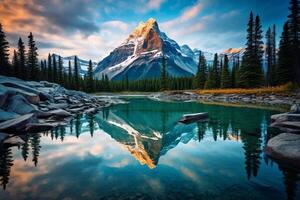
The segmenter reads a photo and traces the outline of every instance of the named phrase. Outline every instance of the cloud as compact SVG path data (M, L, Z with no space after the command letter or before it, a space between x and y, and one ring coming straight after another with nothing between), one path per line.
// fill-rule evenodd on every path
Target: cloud
M122 31L128 31L128 29L129 27L127 23L120 21L115 20L113 21L109 21L102 23L102 27L104 28L111 29L109 28L114 29L118 29Z
M166 2L164 1L166 0L149 0L147 4L146 3L146 7L150 10L155 9L156 10L160 8L162 3Z
M45 1L31 0L26 1L18 0L14 1L8 0L2 0L0 7L0 18L11 46L11 55L13 49L17 47L18 38L21 37L26 45L29 32L33 32L39 51L40 58L45 58L50 53L56 53L64 56L77 55L84 59L91 59L98 61L108 54L114 48L121 43L128 33L129 25L123 21L117 20L105 21L101 23L99 19L100 15L98 14L99 6L99 1L93 0L86 0L84 4L81 0L72 0L67 2L62 0Z
M203 8L203 4L199 2L197 2L194 6L190 7L183 11L183 13L178 17L174 19L164 22L161 26L166 29L170 29L182 26L184 23L188 22L196 17L200 12Z

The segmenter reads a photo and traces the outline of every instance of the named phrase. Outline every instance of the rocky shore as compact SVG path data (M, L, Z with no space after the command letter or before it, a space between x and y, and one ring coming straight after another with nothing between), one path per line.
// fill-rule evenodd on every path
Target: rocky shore
M96 112L100 108L110 106L111 104L118 103L118 99L103 98L90 95L80 91L68 90L57 84L44 81L39 82L25 81L12 77L0 76L0 143L9 144L22 144L22 139L18 135L37 132L47 131L52 129L57 126L62 125L74 116L81 113L92 114Z
M300 94L296 94L287 96L273 94L273 95L257 95L234 94L212 95L199 95L195 93L191 92L162 92L158 93L150 94L150 98L163 101L192 101L215 102L228 103L249 104L271 106L283 106L291 108L289 112L278 114L271 116L272 123L270 127L278 128L282 133L274 137L269 140L265 149L266 154L277 162L299 170L300 168L300 98Z
M222 94L214 95L210 94L202 95L192 92L162 92L158 93L150 94L150 98L166 101L193 101L214 102L229 103L252 104L266 105L275 106L291 106L295 104L300 104L300 93L288 95L280 95L276 94L268 95L241 94Z
M279 129L284 132L270 139L268 142L265 150L267 155L274 159L280 163L282 163L299 170L300 168L300 107L296 104L291 107L290 112L274 115L271 116L272 123L269 127L275 127Z

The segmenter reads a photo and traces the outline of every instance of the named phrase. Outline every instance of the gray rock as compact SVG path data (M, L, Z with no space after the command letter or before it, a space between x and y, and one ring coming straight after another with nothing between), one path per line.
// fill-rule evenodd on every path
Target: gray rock
M86 110L85 109L84 113L89 114L95 114L97 112L97 108L90 108Z
M24 92L25 92L29 93L34 94L39 97L39 99L43 100L43 101L47 100L51 98L48 94L43 92L33 88L39 86L40 86L41 88L42 84L35 82L25 82L30 86L27 86L23 84L18 83L18 82L9 81L7 82L2 82L2 85L12 88L18 89Z
M270 127L274 127L278 128L283 131L293 133L300 133L300 121L284 121L280 122L275 122L270 125Z
M51 104L47 106L48 108L53 109L64 109L70 106L68 105L70 104L64 103L54 103L56 104Z
M5 139L3 143L9 145L15 146L15 145L19 146L25 143L24 140L23 140L18 136L12 136L14 137L10 137L6 139Z
M291 164L291 165L297 167L299 170L300 166L300 135L296 134L287 133L283 133L270 139L267 144L266 149L266 154L275 159L279 161L285 162Z
M25 131L32 133L34 133L46 131L53 129L55 126L54 124L48 123L30 123L26 125Z
M23 115L14 119L13 119L0 123L0 130L6 132L12 132L12 133L24 131L26 127L26 124L31 123L37 122L37 120L34 114L30 113L32 114L29 114Z
M30 113L37 111L37 108L28 102L23 96L19 95L15 95L11 97L10 97L8 101L8 104L7 111L13 112L18 114L22 115Z
M293 113L299 113L300 115L300 106L298 104L294 104L293 106L292 104L290 111Z
M0 108L2 108L5 104L7 100L8 96L8 90L4 87L1 85L0 86Z
M18 114L12 112L8 112L1 109L0 110L0 122L5 121L12 119L13 119L19 116Z
M40 101L40 97L37 95L36 94L21 90L21 89L10 87L6 87L6 88L10 94L19 94L26 98L30 103L35 104L36 104Z
M72 114L62 109L55 109L57 110L53 110L46 112L42 112L37 114L38 118L48 118L52 116L53 116L60 119L72 116Z
M5 133L0 132L0 143L2 143L5 139L9 137L9 135Z
M271 118L272 121L280 122L287 121L300 121L300 114L288 113L284 113L280 114L272 115Z

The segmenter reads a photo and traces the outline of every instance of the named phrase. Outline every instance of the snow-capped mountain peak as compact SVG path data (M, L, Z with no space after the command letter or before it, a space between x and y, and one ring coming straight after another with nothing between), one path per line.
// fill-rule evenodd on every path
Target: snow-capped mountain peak
M171 39L164 33L160 31L157 21L155 19L151 18L145 22L141 22L121 45L112 51L107 57L100 61L95 71L95 76L100 79L104 73L106 75L111 79L116 80L122 80L127 76L130 80L134 80L157 77L160 76L162 58L163 54L167 59L168 66L167 69L168 73L173 76L192 76L196 71L196 64L193 53L188 56L175 41Z

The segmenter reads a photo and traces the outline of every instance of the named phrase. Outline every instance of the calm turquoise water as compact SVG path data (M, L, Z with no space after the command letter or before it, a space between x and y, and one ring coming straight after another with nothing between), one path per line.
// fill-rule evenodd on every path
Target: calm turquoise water
M263 150L267 140L275 134L274 130L268 129L269 117L277 111L248 108L227 107L214 105L206 105L198 103L166 103L140 98L130 98L128 104L118 105L104 109L94 116L79 115L66 126L58 128L52 132L41 134L35 134L25 137L26 144L20 148L14 147L8 148L2 146L0 150L0 182L3 189L0 189L0 199L175 199L202 199L206 200L225 199L271 199L300 199L300 191L299 174L293 170L278 165L264 155ZM207 121L185 125L177 123L182 115L195 112L208 112L211 118Z

